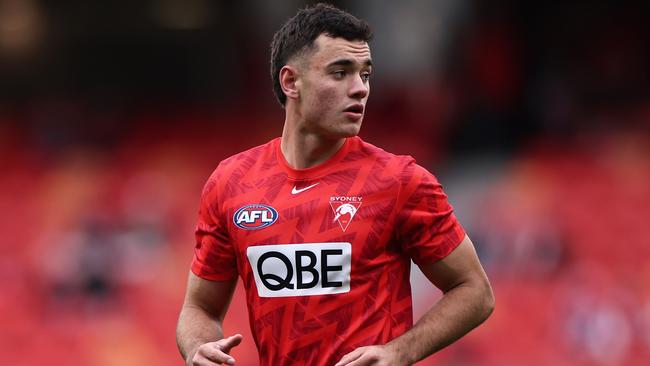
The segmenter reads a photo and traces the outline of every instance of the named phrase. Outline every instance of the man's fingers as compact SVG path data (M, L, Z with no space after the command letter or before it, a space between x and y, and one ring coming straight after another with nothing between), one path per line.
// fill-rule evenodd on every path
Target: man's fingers
M203 356L206 359L216 363L220 364L224 363L228 365L235 365L235 359L231 356L216 347L203 347L199 349L199 356Z
M346 365L349 366L370 366L375 365L376 360L372 358L364 357L360 357L348 364Z
M244 337L240 334L236 334L230 337L217 341L217 343L223 351L227 353L234 347L240 344L243 338Z
M243 338L242 334L235 334L235 335L222 339L218 341L205 344L198 349L195 359L204 359L218 364L235 365L235 359L228 354L232 348L240 344Z
M339 362L334 365L337 366L344 366L357 359L361 357L363 353L363 349L359 348L358 348L353 351L343 356Z
M378 361L376 357L368 355L369 354L362 354L360 357L347 364L346 366L370 366L374 365Z

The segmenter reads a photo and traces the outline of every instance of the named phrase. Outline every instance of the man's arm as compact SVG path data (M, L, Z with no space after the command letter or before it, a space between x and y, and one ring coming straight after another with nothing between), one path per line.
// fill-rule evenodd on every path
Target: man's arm
M227 281L210 281L200 278L190 271L185 299L179 317L176 334L178 347L186 365L203 365L207 366L224 364L235 365L235 359L228 355L231 348L241 343L242 336L238 334L224 339L222 329L222 323L230 303L237 280Z
M426 357L452 343L486 320L494 309L494 297L487 277L480 263L473 245L466 235L460 245L445 258L433 264L420 267L427 278L437 287L443 291L443 296L410 330L383 346L361 347L343 357L335 366L351 366L410 365Z

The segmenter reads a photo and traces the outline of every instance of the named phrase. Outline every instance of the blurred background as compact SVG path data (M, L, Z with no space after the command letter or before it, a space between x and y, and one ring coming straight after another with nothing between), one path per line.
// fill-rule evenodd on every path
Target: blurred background
M0 365L182 365L175 344L174 331L193 248L193 232L202 184L221 159L280 135L284 114L272 95L268 66L270 40L275 32L305 1L117 0L70 1L0 0ZM479 252L497 296L496 312L482 327L420 365L649 365L650 361L650 2L613 1L543 2L460 0L362 0L333 2L370 22L374 29L372 92L361 137L391 152L409 154L438 176ZM242 365L257 365L257 356L248 325L242 289L238 289L225 325L226 333L241 332L248 337L234 353ZM413 274L416 318L440 295L416 270Z

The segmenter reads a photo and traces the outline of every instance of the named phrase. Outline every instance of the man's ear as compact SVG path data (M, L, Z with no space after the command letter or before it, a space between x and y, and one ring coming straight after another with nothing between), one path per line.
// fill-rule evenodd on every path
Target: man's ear
M298 70L294 67L289 65L285 65L280 71L279 80L280 85L284 93L288 99L297 99L299 96L299 90L300 84L298 79L299 75Z

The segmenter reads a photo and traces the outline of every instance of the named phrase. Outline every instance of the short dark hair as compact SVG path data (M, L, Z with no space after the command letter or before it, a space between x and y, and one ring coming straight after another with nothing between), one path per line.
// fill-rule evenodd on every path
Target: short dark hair
M290 19L275 33L271 45L271 75L273 83L273 89L276 97L283 107L286 102L286 96L282 90L279 80L279 73L281 69L292 57L313 47L315 39L323 33L332 37L340 37L349 41L360 40L367 42L372 39L372 32L368 23L344 11L329 4L320 3L303 9Z

